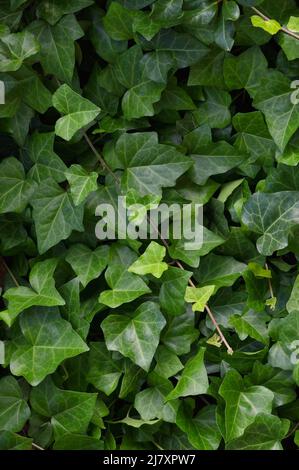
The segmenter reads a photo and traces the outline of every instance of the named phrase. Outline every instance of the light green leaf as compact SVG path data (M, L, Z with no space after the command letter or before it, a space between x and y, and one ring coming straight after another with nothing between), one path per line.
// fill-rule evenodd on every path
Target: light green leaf
M275 20L274 19L270 19L266 20L257 15L253 15L251 18L252 26L261 28L265 31L272 35L275 35L281 29L281 25Z
M141 275L152 274L155 278L160 278L164 272L168 269L168 265L163 260L166 254L166 248L155 242L151 242L144 252L128 269L128 271L136 274Z
M185 297L185 301L189 303L193 303L192 308L193 311L203 312L208 301L213 294L215 287L214 285L210 285L200 288L192 287L188 287L186 288Z

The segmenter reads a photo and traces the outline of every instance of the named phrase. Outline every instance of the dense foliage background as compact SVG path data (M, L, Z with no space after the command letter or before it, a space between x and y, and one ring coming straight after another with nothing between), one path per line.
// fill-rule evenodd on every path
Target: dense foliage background
M56 449L270 449L295 448L299 441L298 358L299 321L298 232L299 222L299 111L297 90L299 75L299 8L294 0L156 0L95 1L91 0L1 0L0 5L0 80L4 83L6 99L0 106L0 246L1 264L0 358L2 363L0 383L0 449L52 448ZM104 243L97 240L95 209L99 203L116 203L118 194L148 206L159 201L204 204L204 244L196 251L184 250L184 240L155 244L126 240Z

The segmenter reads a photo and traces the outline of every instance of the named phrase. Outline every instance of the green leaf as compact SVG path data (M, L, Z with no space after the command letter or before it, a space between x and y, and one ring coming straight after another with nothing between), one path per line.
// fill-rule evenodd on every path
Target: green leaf
M195 273L195 277L201 285L199 286L210 286L214 285L217 289L225 286L227 287L233 285L238 278L244 273L247 267L244 263L241 263L230 257L217 256L212 253L203 258L199 268Z
M299 276L297 276L294 283L292 290L291 295L286 305L286 307L289 313L296 312L298 312L299 310Z
M126 119L134 119L139 118L143 116L152 116L155 114L153 104L160 100L161 94L164 88L163 84L158 83L148 80L146 80L139 83L126 92L123 98L122 103L122 108L124 115Z
M131 302L141 296L151 291L143 280L138 276L125 270L123 267L117 266L109 266L105 274L105 276L107 283L111 289L102 291L99 297L99 302L112 308L116 308L125 303Z
M105 29L111 38L115 40L125 40L133 38L133 20L135 16L135 13L125 8L119 3L114 1L110 5L106 15L103 20L104 25Z
M53 277L57 266L58 260L56 259L47 259L49 260L42 261L35 264L30 273L29 279L31 286L31 288L21 286L7 290L4 295L4 298L9 301L8 310L10 314L15 315L33 306L45 306L49 307L59 305L63 305L66 303L55 288L55 282Z
M95 171L90 173L83 168L82 166L78 165L72 165L65 173L67 179L70 185L70 189L71 193L75 206L77 206L84 202L89 195L91 193L97 190L98 186L97 183L98 175Z
M216 407L213 405L207 405L200 410L194 418L193 415L193 410L189 402L185 401L181 403L181 405L177 417L176 423L180 429L182 429L187 435L190 443L196 450L217 450L221 440L221 434L216 422Z
M264 114L270 132L275 142L281 151L284 150L288 142L299 126L299 109L298 104L294 104L294 100L292 98L292 90L290 87L290 83L288 78L279 72L272 70L274 71L269 71L261 81L260 86L254 96L254 106Z
M155 242L151 242L144 253L129 267L128 271L136 274L141 275L152 274L155 278L160 278L164 272L168 269L168 265L163 260L166 254L166 248L162 246Z
M68 238L73 230L83 231L82 218L83 220L83 206L74 207L70 195L61 188L52 179L46 179L40 184L38 190L35 194L35 199L30 203L33 207L33 218L35 222L39 252L44 253L50 248L58 243L62 240Z
M233 440L226 447L227 450L283 450L281 440L284 439L288 431L289 423L287 420L281 420L277 417L272 415L262 413L258 415L253 423L249 425L245 431L243 436Z
M23 165L14 157L10 157L1 161L0 166L0 213L15 212L22 212L26 207L36 188L36 184L29 178L26 177Z
M284 248L288 245L288 236L291 228L299 223L298 212L298 192L284 191L268 194L258 192L253 195L245 205L242 217L243 223L252 231L261 235L257 241L257 247L260 253L267 256L272 254L276 250Z
M71 89L68 85L62 85L55 93L53 96L53 105L60 113L65 115L56 122L55 129L55 134L68 141L81 129L92 122L99 114L101 110L98 107L88 100L82 97Z
M93 4L93 0L77 0L73 1L69 0L64 1L63 3L58 0L42 0L39 4L37 10L37 16L45 20L50 24L53 25L59 21L61 17L67 14L74 13L83 9Z
M32 390L30 397L30 403L34 411L43 417L50 418L51 424L53 428L55 439L61 438L66 434L86 433L89 424L93 416L95 409L97 394L93 393L85 393L67 390L61 390L55 386L51 378L48 378Z
M158 345L160 334L166 323L159 309L158 305L152 302L146 302L139 307L134 314L130 317L126 315L110 315L102 322L101 326L103 330L107 347L109 350L118 351L124 356L128 358L145 370L148 371ZM126 341L126 338L130 338L130 341Z
M0 431L0 449L3 450L32 450L32 439L27 438L13 433L9 431Z
M40 45L40 61L45 73L53 75L60 80L70 84L74 73L75 61L75 46L74 41L80 39L84 34L74 15L68 15L61 18L59 22L53 26L51 26L42 20L34 22L30 25L30 30L36 37Z
M107 395L111 395L117 387L123 372L123 360L116 356L116 354L109 351L107 349L104 342L92 342L90 345L89 364L86 378L88 382L92 384L95 388L101 391Z
M192 159L194 162L194 167L191 169L190 174L192 181L200 185L204 185L210 176L216 174L223 174L243 163L245 159L245 155L240 152L225 141L202 147L199 153L192 155Z
M81 244L78 244L71 246L67 253L66 260L72 267L76 274L79 278L84 288L93 280L98 278L107 266L108 260L108 255L109 251L108 246L101 246L95 249L94 251L90 249L85 245Z
M159 302L161 306L162 310L171 315L182 315L184 312L185 304L184 299L184 295L187 285L192 273L185 270L183 270L173 267L169 267L167 271L164 272L161 279L162 283L159 295Z
M23 396L22 391L17 381L12 376L7 376L0 379L0 429L5 431L18 432L22 430L30 415L30 410Z
M226 86L231 90L246 89L251 94L255 93L259 88L261 80L267 71L267 62L259 47L254 46L236 57L232 55L227 56L224 61L223 67L224 79Z
M117 140L116 149L117 156L125 170L122 180L122 186L126 189L134 189L141 195L153 194L157 195L161 195L161 188L174 186L177 178L187 171L192 164L191 160L181 154L172 147L168 145L159 144L156 133L137 133L133 134L125 134Z
M253 386L246 388L239 373L235 370L229 370L226 374L224 379L220 387L219 392L226 402L225 411L225 441L228 442L241 436L247 427L255 421L256 416L260 413L264 413L271 414L272 407L272 403L274 396L273 392L262 386Z
M13 375L22 376L33 386L35 386L42 382L46 376L52 373L57 369L58 365L66 359L82 353L88 350L87 346L82 340L79 335L72 330L70 323L62 319L56 310L39 309L21 314L20 325L22 335L16 338L13 343L13 350L10 362L10 368Z
M65 173L67 169L64 163L57 154L53 150L55 138L55 133L35 133L29 140L29 155L31 160L34 164L29 173L30 177L39 183L49 178L52 178L59 183L65 180Z
M232 100L230 95L225 91L214 88L205 88L206 99L204 103L200 104L197 110L193 112L195 118L199 125L208 124L212 128L225 128L230 124L231 120L231 115L229 109Z
M211 286L207 286L200 288L192 287L188 287L186 288L185 299L186 302L193 303L192 308L193 311L203 312L208 301L213 293L215 289L215 285L209 285Z
M272 35L275 35L281 28L281 26L277 21L272 19L266 20L257 15L253 15L251 18L252 26L261 28L268 33Z
M0 67L0 72L4 72L15 71L19 69L22 65L25 60L39 52L39 45L32 34L27 31L15 33L4 36L0 38L0 56L1 60Z
M204 361L205 348L200 348L198 352L195 356L188 360L180 377L176 386L173 391L168 394L166 399L169 401L181 397L204 394L207 392L209 385L207 373L205 366Z

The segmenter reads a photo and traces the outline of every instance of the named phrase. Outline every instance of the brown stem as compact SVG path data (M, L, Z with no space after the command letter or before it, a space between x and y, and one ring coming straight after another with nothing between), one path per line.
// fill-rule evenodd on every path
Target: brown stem
M275 297L274 294L274 293L271 280L272 279L268 278L268 284L271 298L273 299ZM267 270L269 270L268 265L269 264L265 263L265 266Z
M6 262L2 257L1 259L2 263L8 273L16 286L16 287L20 287L20 286L16 278L13 273L10 269Z
M220 328L213 314L208 305L206 305L205 308L221 339L222 343L226 346L228 354L232 354L233 350L227 341ZM158 227L154 224L152 220L148 217L147 219L160 238L167 250L169 245L162 235ZM109 173L113 175L119 187L120 185L120 179L115 175L102 157L100 157L104 163L104 167ZM90 147L92 149L96 156L100 156L99 155L95 148L92 144L91 140L86 135L87 139L86 140ZM176 265L182 270L186 271L180 261L174 260ZM188 282L191 287L195 288L196 286L191 278L190 278Z
M298 40L299 40L299 35L294 32L283 26L281 26L281 31L282 31L286 34ZM266 21L270 21L271 19L255 7L251 7L252 10L259 16Z

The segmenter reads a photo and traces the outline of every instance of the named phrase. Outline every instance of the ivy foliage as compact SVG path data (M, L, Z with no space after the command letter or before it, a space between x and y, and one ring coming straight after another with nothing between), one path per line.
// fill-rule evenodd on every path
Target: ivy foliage
M299 110L297 86L299 59L299 3L294 0L112 0L104 1L82 0L4 0L0 2L0 80L5 89L5 102L0 105L0 363L0 449L118 449L271 450L298 447L299 325ZM137 219L161 202L204 205L203 245L190 251L183 240L137 241L123 235L120 240L100 241L96 236L96 207L102 203L116 204L121 195L137 207L131 217Z

